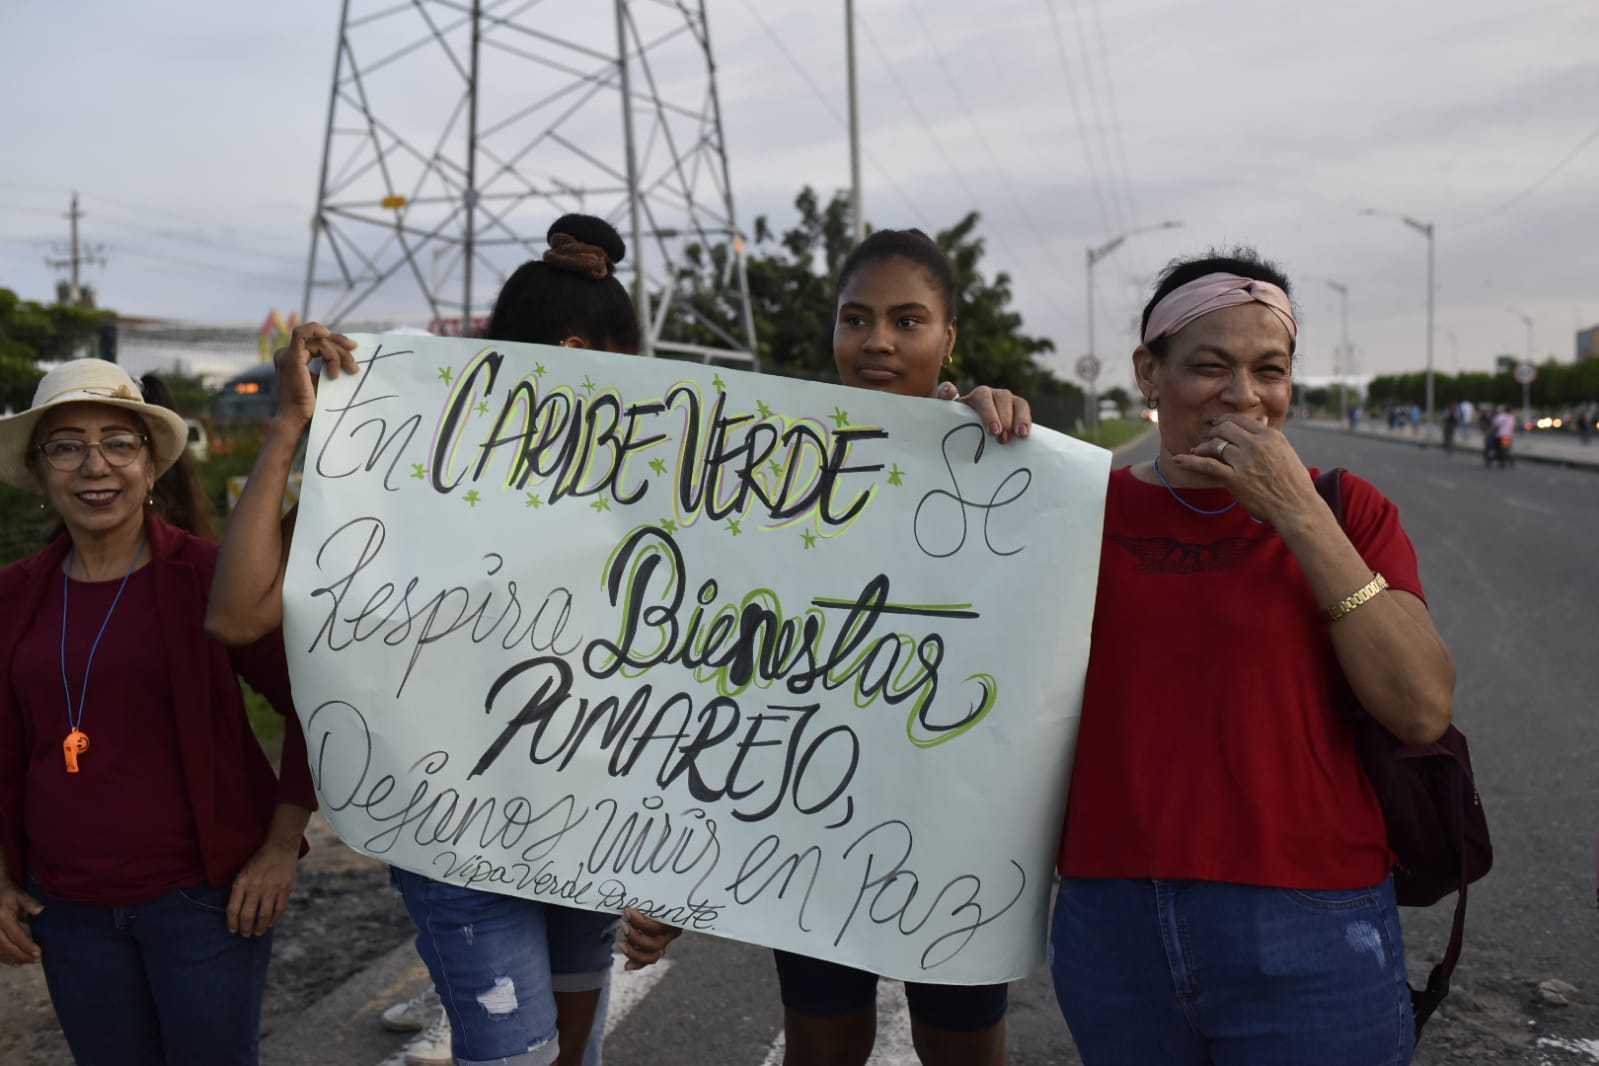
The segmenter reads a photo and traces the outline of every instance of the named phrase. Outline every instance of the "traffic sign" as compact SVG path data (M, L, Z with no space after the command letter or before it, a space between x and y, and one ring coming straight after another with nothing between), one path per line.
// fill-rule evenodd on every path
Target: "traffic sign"
M1092 382L1096 380L1101 370L1101 364L1097 357L1091 354L1086 354L1078 358L1075 364L1076 375L1085 382Z
M1515 380L1524 385L1529 385L1537 378L1537 368L1533 363L1524 361L1518 364L1514 371Z

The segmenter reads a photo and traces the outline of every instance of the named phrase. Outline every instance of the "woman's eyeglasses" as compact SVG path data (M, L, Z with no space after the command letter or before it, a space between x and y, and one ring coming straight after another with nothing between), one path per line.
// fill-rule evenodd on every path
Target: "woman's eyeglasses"
M37 449L54 469L65 472L78 470L86 460L90 449L97 446L107 464L117 468L126 467L134 461L149 440L144 434L118 433L106 437L99 441L89 441L66 438L48 440L38 445Z

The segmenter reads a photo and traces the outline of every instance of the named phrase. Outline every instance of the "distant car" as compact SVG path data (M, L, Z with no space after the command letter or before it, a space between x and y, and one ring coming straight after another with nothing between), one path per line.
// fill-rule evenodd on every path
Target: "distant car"
M203 424L195 419L189 418L184 420L188 428L188 439L186 449L191 458L196 462L204 462L208 460L210 451L208 434Z
M275 368L270 362L251 367L229 379L222 387L215 401L214 413L217 420L239 420L271 417L275 410Z

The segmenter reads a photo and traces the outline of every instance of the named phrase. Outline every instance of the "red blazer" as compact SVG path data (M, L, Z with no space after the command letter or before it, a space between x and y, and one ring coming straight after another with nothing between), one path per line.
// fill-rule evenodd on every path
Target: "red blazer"
M158 624L170 674L182 771L209 883L226 887L263 842L276 804L287 803L317 809L302 729L292 703L281 629L244 648L228 649L205 636L204 618L219 545L186 533L152 516L147 524L155 580ZM40 553L0 569L0 664L7 682L0 685L0 842L11 879L21 885L28 871L23 812L26 760L22 716L9 681L12 660L52 581L58 581L70 541L65 534ZM276 777L251 728L236 675L241 675L286 718L281 780Z

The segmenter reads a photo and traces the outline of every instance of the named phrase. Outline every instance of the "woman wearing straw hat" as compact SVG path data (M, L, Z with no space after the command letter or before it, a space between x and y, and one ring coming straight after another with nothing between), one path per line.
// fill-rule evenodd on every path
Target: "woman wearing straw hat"
M203 620L218 547L167 523L155 512L155 484L186 448L187 428L176 412L147 402L122 368L97 359L60 364L42 379L29 410L0 421L0 481L39 492L60 517L65 531L42 552L0 570L0 659L10 683L0 685L0 962L42 963L54 1007L78 1063L255 1063L271 929L285 909L314 796L298 719L288 712L280 782L251 732L236 675L242 675L280 711L292 712L280 633L231 651L205 637Z

